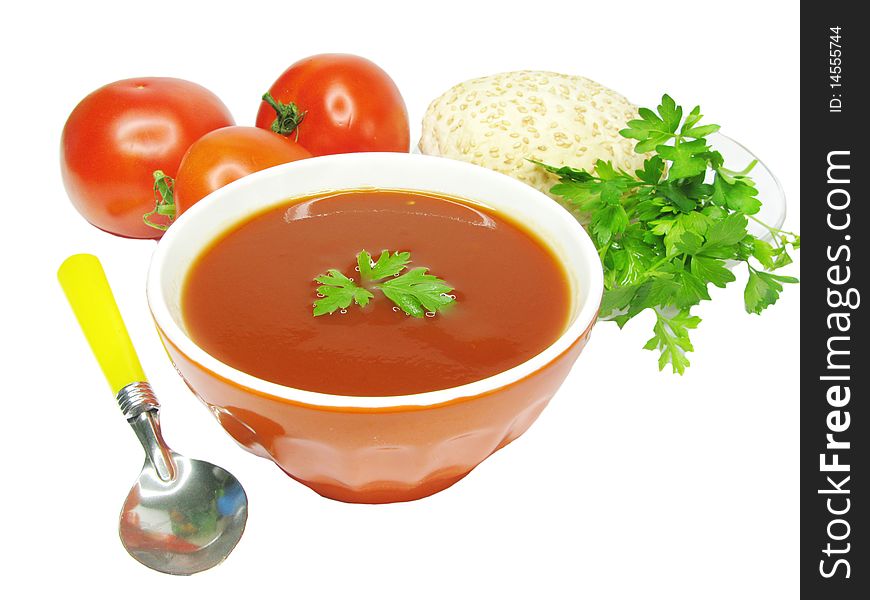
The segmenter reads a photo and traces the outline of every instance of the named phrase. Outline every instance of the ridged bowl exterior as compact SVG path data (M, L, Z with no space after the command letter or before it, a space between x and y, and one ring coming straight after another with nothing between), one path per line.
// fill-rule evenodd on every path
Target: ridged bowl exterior
M289 475L325 497L354 503L385 503L415 500L443 490L465 476L486 458L518 437L533 423L560 386L588 339L591 324L580 338L557 358L529 376L504 387L477 396L458 398L437 405L418 407L412 406L369 409L312 406L270 396L245 388L214 373L187 357L160 331L165 346L176 368L196 395L207 405L226 431L242 446L255 454L272 460Z

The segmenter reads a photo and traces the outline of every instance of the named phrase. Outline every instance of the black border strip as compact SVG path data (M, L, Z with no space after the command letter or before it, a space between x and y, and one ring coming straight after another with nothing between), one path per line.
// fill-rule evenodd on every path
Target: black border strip
M868 174L866 124L869 105L867 97L868 30L865 19L858 16L859 3L821 2L803 5L801 32L801 196L803 220L801 347L801 591L809 598L843 599L868 598L870 571L870 536L867 532L867 495L858 489L869 489L866 450L869 439L866 375L870 366L863 358L866 323L862 301L868 235L866 178Z

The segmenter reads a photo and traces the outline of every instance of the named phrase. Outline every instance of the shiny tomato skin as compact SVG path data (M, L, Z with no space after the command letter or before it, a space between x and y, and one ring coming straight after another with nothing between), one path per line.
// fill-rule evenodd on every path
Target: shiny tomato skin
M310 153L292 140L271 132L256 127L232 126L211 131L193 143L182 159L174 185L174 194L177 217L194 204L213 191L248 174L281 164L311 157Z
M143 215L154 208L153 171L159 169L174 177L182 157L190 145L205 133L234 123L232 116L220 99L207 89L189 81L171 78L136 78L111 83L91 93L78 104L66 122L61 140L61 167L64 184L74 206L91 224L113 234L130 238L158 238L164 233L143 223Z
M350 54L320 54L303 59L292 65L278 78L269 90L274 98L284 103L293 102L306 114L298 130L298 142L315 156L341 153L373 151L409 152L410 138L407 110L397 86L385 71L367 59ZM262 101L255 125L269 130L275 118L275 109Z

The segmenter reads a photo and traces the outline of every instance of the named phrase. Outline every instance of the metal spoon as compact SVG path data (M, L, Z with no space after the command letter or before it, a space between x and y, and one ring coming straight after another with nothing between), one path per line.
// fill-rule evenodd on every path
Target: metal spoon
M212 567L223 561L236 545L244 531L247 515L247 497L238 480L225 470L207 462L187 458L170 450L162 438L158 414L159 404L143 372L99 260L94 255L79 254L70 257L59 267L58 278L82 329L115 395L121 410L136 433L146 453L144 468L125 501L120 518L119 531L122 543L131 556L149 568L174 575L189 575Z

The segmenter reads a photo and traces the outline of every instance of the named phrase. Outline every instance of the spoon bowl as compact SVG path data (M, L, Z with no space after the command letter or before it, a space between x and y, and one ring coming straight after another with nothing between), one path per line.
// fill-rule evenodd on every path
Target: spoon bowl
M187 575L213 567L224 559L238 542L245 528L247 505L245 494L237 479L224 469L207 462L193 459L171 452L170 457L174 466L175 478L165 481L150 460L146 460L139 478L130 491L121 513L119 531L122 543L130 555L143 564L155 570L176 575Z

